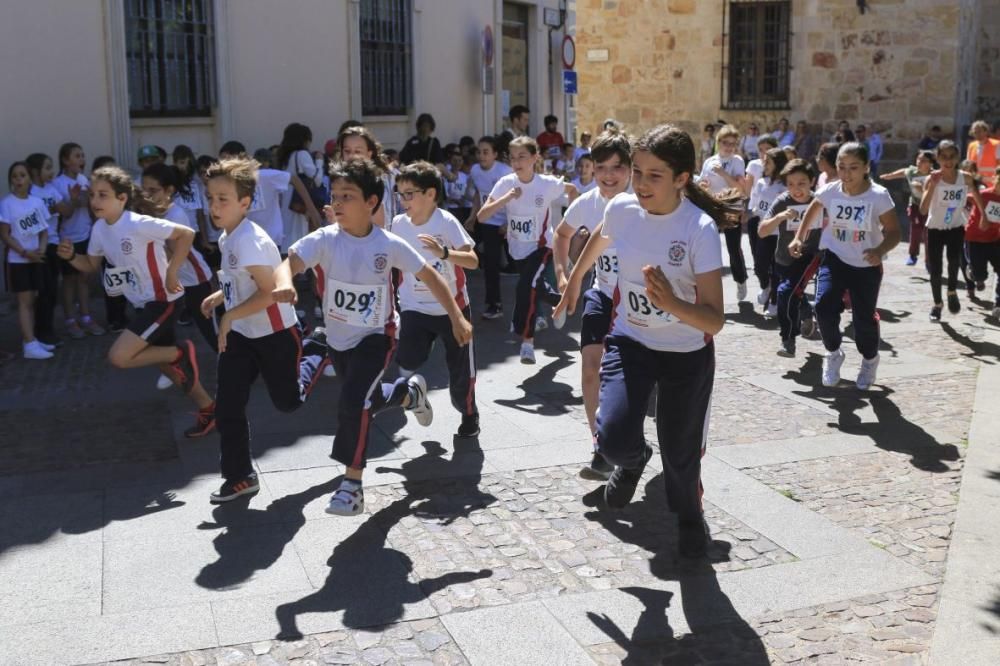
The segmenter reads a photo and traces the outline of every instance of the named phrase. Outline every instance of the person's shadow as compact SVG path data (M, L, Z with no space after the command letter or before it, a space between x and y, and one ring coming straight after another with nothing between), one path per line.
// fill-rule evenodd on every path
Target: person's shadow
M972 359L984 363L992 365L1000 362L1000 345L986 341L975 341L971 337L958 332L953 325L947 322L943 322L940 327L951 339L967 348L970 351L962 355Z
M375 512L352 534L336 546L327 562L330 571L322 588L298 600L280 605L274 610L280 627L277 639L290 640L303 637L296 620L301 614L343 611L342 623L345 627L360 628L388 624L402 618L405 605L425 601L433 594L450 586L492 576L492 570L452 572L433 578L412 582L413 562L406 554L390 547L387 542L389 531L406 516L419 516L424 519L439 519L447 523L493 503L497 498L479 490L483 456L478 440L457 440L460 453L453 454L451 462L443 458L444 449L439 442L423 442L426 454L405 462L397 469L379 467L377 471L397 471L405 475L432 468L442 480L403 481L405 495ZM443 487L449 492L442 498Z
M673 544L677 542L676 522L667 512L662 472L647 482L644 495L619 512L603 507L603 486L584 497L584 503L598 509L584 514L587 519L598 523L621 541L633 544L654 554L649 563L650 574L659 579L679 582L681 598L680 616L675 608L675 627L682 616L690 633L675 639L670 617L673 592L633 586L621 589L643 603L643 610L635 627L627 631L605 615L588 612L588 618L627 654L621 663L636 666L654 663L704 663L704 655L711 653L723 661L750 666L762 666L769 663L766 651L755 631L737 612L720 586L712 563L729 561L730 543L712 540L705 558L698 559L682 558L676 555Z

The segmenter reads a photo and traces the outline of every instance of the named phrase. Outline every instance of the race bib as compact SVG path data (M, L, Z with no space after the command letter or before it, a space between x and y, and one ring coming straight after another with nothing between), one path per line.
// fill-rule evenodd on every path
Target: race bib
M833 229L842 232L850 232L867 231L870 227L871 208L868 202L859 202L846 199L835 199L828 209L829 215Z
M224 271L220 270L218 273L218 278L224 301L224 308L228 311L233 309L242 303L239 293L236 277Z
M539 231L537 220L532 216L514 216L512 215L508 217L508 240L523 242L536 242L539 238Z
M798 231L805 216L805 212L809 207L809 204L804 205L789 206L788 210L795 212L795 218L786 222L786 230L793 233Z
M457 295L457 289L454 269L450 262L440 259L433 259L428 262L430 266L442 276L448 286L449 291L453 296ZM422 302L437 302L437 300L425 282L415 278L414 288L414 292L418 300Z
M104 271L104 284L106 292L109 296L121 296L128 292L134 296L140 296L140 286L137 274L127 267L121 267L117 268L108 266Z
M770 207L770 202L765 200L760 200L758 203L758 216L763 220L765 216L768 212Z
M989 223L1000 224L1000 202L994 201L988 201L985 205L986 218Z
M966 188L963 186L950 186L940 183L938 193L938 200L942 214L942 223L945 227L949 227L962 220L959 211L964 207L966 196Z
M673 322L672 316L654 305L647 294L645 286L633 283L626 280L619 280L619 289L624 293L625 299L626 318L629 324L643 328L660 328Z
M358 327L369 328L382 328L385 324L387 285L383 284L373 285L361 285L344 282L331 278L327 282L327 288L324 298L326 317L331 320Z
M603 289L610 290L617 282L619 263L617 252L614 248L609 248L602 253L598 258L596 262L597 278L599 283Z
M35 236L47 229L47 225L46 220L42 219L37 210L34 210L31 214L16 221L12 226L15 236L25 239Z

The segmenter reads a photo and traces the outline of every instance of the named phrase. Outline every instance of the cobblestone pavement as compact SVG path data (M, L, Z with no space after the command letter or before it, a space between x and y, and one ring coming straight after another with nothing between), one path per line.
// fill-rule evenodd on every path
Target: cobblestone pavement
M601 664L926 663L953 526L978 367L1000 362L1000 348L983 341L983 331L998 325L987 317L989 303L970 304L939 326L925 321L930 291L920 271L893 259L883 284L881 381L870 394L859 393L850 381L859 359L849 338L842 387L818 388L823 349L819 340L801 340L796 359L777 357L777 327L744 304L727 303L728 325L716 341L718 369L708 450L764 450L770 442L792 442L787 459L741 465L729 471L782 501L803 508L868 543L872 552L910 566L929 583L855 592L846 598L741 614L748 602L733 591L737 576L762 575L801 563L797 548L769 528L754 527L723 510L719 495L705 494L706 518L714 538L706 563L681 560L675 552L676 525L665 511L663 477L656 464L647 469L635 503L619 513L601 510L600 485L576 476L588 446L573 436L583 418L572 341L559 342L552 331L539 335L540 366L528 370L509 357L517 350L485 323L479 329L488 338L479 387L485 418L502 418L509 437L525 437L512 448L501 433L484 433L480 448L455 446L440 433L421 439L418 431L385 429L395 444L371 464L380 475L401 474L367 487L363 538L376 543L378 554L400 562L413 601L425 598L424 617L395 616L394 620L276 640L271 629L266 640L181 650L112 662L82 658L77 662L233 666L241 664L505 664L506 642L529 640L483 624L481 633L496 636L495 653L483 652L459 620L492 610L546 608L561 621L551 636L553 659L542 638L522 645L523 663L597 663ZM59 446L31 456L15 444L0 456L0 472L53 469L62 461L86 460L85 440L71 435L82 413L101 413L102 422L85 423L87 431L112 428L105 450L94 449L92 461L158 459L166 450L155 439L169 408L176 428L179 400L154 391L155 373L141 374L143 384L100 369L108 338L69 344L56 363L35 369L17 361L1 369L6 385L4 418L19 417L19 441L38 429ZM265 488L246 521L270 520L293 534L305 526L345 529L315 509L323 493L305 499L288 515L280 504L286 488L337 475L337 470L286 458L308 444L291 437L289 446L259 452ZM309 563L298 539L287 538L277 548L304 560L313 590L345 583L335 570L350 554L337 549L320 567ZM174 499L162 520L188 512L189 521L209 521L210 508ZM817 451L813 443L838 434L864 442L849 453ZM592 599L584 629L564 619L559 604ZM8 558L45 541L36 537L0 546L0 575ZM44 420L23 397L30 391L45 405L62 405L67 415ZM142 457L130 457L113 449L141 437L152 442ZM214 438L203 453L182 446L182 465L192 456L212 470ZM638 610L629 622L604 595L616 592ZM121 538L153 518L140 516L118 526ZM558 652L557 634L572 637L573 651ZM0 616L3 633L27 626ZM132 415L146 424L142 432L131 431ZM247 610L264 592L246 592ZM649 441L656 442L656 424L647 420ZM698 603L721 602L708 614ZM0 639L0 663L6 663L4 639ZM233 587L254 585L257 574Z

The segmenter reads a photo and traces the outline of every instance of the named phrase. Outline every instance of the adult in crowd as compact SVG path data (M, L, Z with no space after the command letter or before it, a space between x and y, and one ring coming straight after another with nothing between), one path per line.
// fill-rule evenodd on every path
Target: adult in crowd
M879 134L873 131L869 132L864 124L860 124L856 126L855 133L856 140L868 146L869 154L870 175L875 178L878 174L878 168L883 152L883 142Z
M968 146L966 158L976 163L979 175L987 187L992 186L994 182L1000 150L1000 140L990 138L990 126L984 120L976 120L970 128L970 135L973 139Z
M808 161L814 160L817 154L818 148L818 138L814 133L810 131L806 122L800 120L796 124L794 139L791 145L794 147L798 158L804 159Z
M518 104L511 107L508 114L509 126L502 131L498 136L498 141L497 150L502 159L506 159L510 142L514 139L523 136L527 136L528 128L530 124L530 109L526 106Z
M404 165L423 160L439 166L443 166L445 158L440 142L433 135L436 128L436 123L432 115L428 113L422 113L417 117L416 126L417 134L408 140L399 155L400 163Z
M943 137L942 128L938 125L933 125L923 137L918 144L918 150L935 150Z
M739 153L746 163L759 158L759 151L757 145L760 139L759 125L755 122L751 122L748 126L746 134L742 137Z
M790 128L788 119L784 117L779 119L778 124L772 134L778 141L779 147L783 147L787 145L793 145L795 134Z
M536 137L536 142L542 155L547 158L558 158L566 142L563 136L558 130L558 118L551 114L544 117L545 130Z

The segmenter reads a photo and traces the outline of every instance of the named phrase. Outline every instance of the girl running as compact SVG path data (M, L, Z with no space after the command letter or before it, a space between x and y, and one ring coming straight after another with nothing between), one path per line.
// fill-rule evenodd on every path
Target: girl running
M880 180L887 181L905 179L909 190L909 200L907 208L907 215L909 222L909 238L908 257L906 261L906 266L912 266L916 264L920 253L920 248L926 238L926 215L920 212L920 206L927 178L935 167L933 151L923 150L918 153L914 164L880 176Z
M396 201L394 180L382 153L382 146L368 129L362 126L351 126L343 129L338 137L342 160L359 159L371 160L382 172L383 193L380 205L373 214L372 219L373 223L387 230L391 230L392 221L401 210Z
M715 136L716 153L704 161L698 183L707 183L708 190L715 196L727 189L734 188L742 191L745 186L744 181L746 166L742 158L737 152L740 146L740 135L738 129L731 125L725 125L718 130ZM732 276L737 285L737 300L744 301L747 296L747 270L741 242L742 225L732 225L724 231Z
M806 251L809 232L827 216L829 220L822 228L819 248L823 251L819 270L815 311L827 355L823 361L822 384L829 387L838 385L845 354L841 348L842 336L840 318L844 308L843 293L847 292L851 298L855 343L863 358L856 383L859 389L868 391L875 382L879 360L879 326L876 306L882 277L883 257L898 244L901 234L893 200L885 188L872 182L868 176L868 151L864 144L852 142L842 145L836 159L838 180L817 191L788 250L792 258L800 259Z
M975 289L980 291L984 290L988 266L992 266L995 276L1000 274L1000 190L996 184L982 192L983 209L974 206L969 216L969 220L965 230L969 260L969 270ZM995 319L1000 319L1000 278L995 278L994 304L991 315Z
M817 190L839 179L837 172L836 161L840 146L838 143L824 143L820 148L817 154L817 166L820 172L818 177L816 186Z
M953 314L960 312L961 306L957 293L957 284L964 244L964 208L967 196L971 197L982 216L983 202L972 175L957 168L961 155L953 141L943 140L937 147L936 156L940 169L932 172L927 179L920 205L920 211L927 216L927 261L934 304L930 313L930 320L936 322L941 320L943 305L941 291L942 284L943 254L947 256L948 269L947 292L948 311Z
M207 413L214 403L199 382L199 369L193 343L187 339L178 345L175 335L175 322L178 312L177 302L184 292L178 278L180 268L186 260L195 235L189 228L147 215L142 212L160 212L135 186L130 176L118 167L105 167L94 172L90 192L90 208L96 220L85 254L77 253L71 239L63 238L58 249L59 256L77 271L89 273L99 270L105 257L110 265L105 272L105 288L111 295L124 295L136 309L136 315L112 345L108 353L108 361L117 368L158 366L187 394L200 410ZM166 244L171 244L172 255L168 263Z
M63 344L54 331L54 313L59 300L59 284L60 262L56 252L59 241L59 223L61 214L71 214L71 208L62 202L62 198L53 184L55 173L53 160L49 156L42 153L34 153L26 159L32 182L30 195L42 200L49 214L47 244L45 248L45 260L42 265L43 279L35 305L35 336L40 342L57 347Z
M39 292L44 286L44 272L45 250L47 245L48 221L51 214L42 200L30 194L32 186L28 164L24 162L14 162L8 170L8 182L10 193L0 201L0 238L6 247L6 280L8 291L16 294L19 327L22 337L22 350L24 359L41 360L52 358L55 347L37 340L35 333L35 302Z
M479 222L484 222L501 210L505 210L507 219L506 234L511 255L516 260L519 274L511 330L522 337L520 356L522 364L535 364L534 341L539 290L543 299L553 305L559 302L561 295L545 278L546 269L551 258L552 226L550 219L550 206L565 193L575 197L576 188L559 178L534 172L539 159L537 143L531 137L517 137L509 145L510 163L515 172L500 179L477 214Z
M766 234L759 231L760 221L769 217L770 208L775 199L786 190L779 176L787 163L786 153L778 147L767 150L763 159L763 175L755 184L750 197L750 227L755 230L758 239L754 253L754 271L761 289L757 296L757 303L764 307L766 314L773 316L777 315L776 291L772 292L776 286L772 277L772 270L777 242L777 228L772 226Z
M706 444L715 365L713 337L724 327L721 247L713 217L723 222L727 207L694 184L695 147L688 134L673 126L661 125L647 132L635 145L632 157L632 186L636 194L619 194L605 208L602 233L593 237L574 269L558 311L574 307L584 272L613 242L619 261L618 281L614 291L615 315L601 364L597 436L598 450L607 462L616 466L605 487L604 498L608 508L622 508L630 502L653 450L644 440L643 428L650 392L658 390L656 423L669 508L679 516L680 554L697 558L706 552L707 530L703 517L700 463Z

